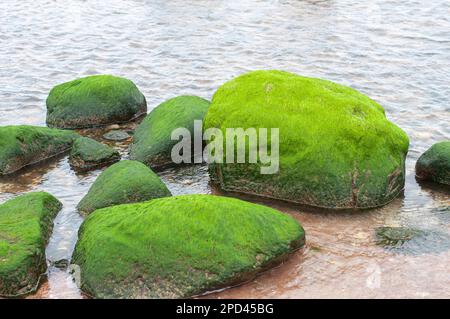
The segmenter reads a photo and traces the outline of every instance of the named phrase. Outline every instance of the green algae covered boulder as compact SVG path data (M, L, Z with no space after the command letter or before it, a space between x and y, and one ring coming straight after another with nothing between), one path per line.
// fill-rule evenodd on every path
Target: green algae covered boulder
M81 213L86 214L90 213L97 209L127 203L132 203L145 201L156 198L170 196L171 194L167 187L153 171L143 164L136 161L126 160L114 164L101 173L89 190L87 194L80 202L77 207Z
M96 75L78 79L55 86L50 92L46 102L47 106L47 124L52 127L65 128L85 128L103 126L116 123L120 123L129 121L146 113L147 109L146 100L144 96L132 81L124 78L107 75Z
M210 165L210 174L214 182L223 190L252 194L284 200L312 206L336 209L368 208L384 205L401 193L404 187L405 173L405 157L408 151L409 139L403 131L388 120L382 107L371 99L351 88L324 80L299 76L291 73L279 71L255 71L240 76L222 85L214 95L204 122L204 129L217 128L221 130L226 141L225 129L230 128L268 128L279 128L279 170L274 174L261 174L261 167L269 165L262 164L259 157L257 163L228 164L214 163ZM268 137L268 149L270 154L271 137Z
M435 144L425 152L421 155L416 164L416 175L418 179L431 181L447 185L450 185L450 141L444 141Z
M45 253L45 248L51 233L54 219L63 205L56 198L49 194L44 192L37 192L23 195L8 201L0 206L0 295L5 296L16 296L29 293L35 291L38 285L41 275L46 272L47 267Z
M80 171L86 171L90 170L111 164L120 160L120 155L118 151L106 145L96 141L90 138L85 137L77 138L73 144L69 159L70 164L75 170Z
M135 131L133 143L131 149L131 158L142 162L154 169L173 164L171 157L171 153L172 147L179 141L170 139L173 131L178 128L186 128L190 131L193 141L194 131L194 120L202 120L208 109L210 102L204 99L196 96L179 96L168 100L161 104L151 111Z
M74 140L80 136L74 132L63 130L53 129L42 127L23 125L17 126L6 126L0 127L0 175L4 175L13 173L28 165L34 164L63 153L70 149Z
M79 239L71 262L80 266L82 289L98 298L180 298L193 296L209 291L234 285L253 278L256 273L271 267L284 260L290 253L304 244L305 239L302 227L291 217L268 207L254 204L231 198L209 195L185 195L152 200L144 203L121 205L96 211L85 220L79 232Z

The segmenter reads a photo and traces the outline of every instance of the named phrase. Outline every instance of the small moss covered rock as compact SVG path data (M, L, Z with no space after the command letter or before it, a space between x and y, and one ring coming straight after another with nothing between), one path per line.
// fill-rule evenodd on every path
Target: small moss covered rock
M107 75L96 75L78 79L55 86L51 91L47 99L47 123L49 126L62 128L84 128L109 125L108 124L126 122L146 113L147 110L146 99L133 82L124 78Z
M45 248L53 227L53 221L57 214L61 210L62 205L56 198L49 194L44 192L37 192L20 196L8 201L0 206L0 295L5 296L16 296L29 293L36 290L41 275L46 272L47 264L46 266Z
M18 126L8 126L0 127L0 175L4 175L13 173L28 165L34 164L68 151L71 148L73 141L80 136L74 132L43 127L22 125Z
M106 145L96 141L90 138L85 137L77 138L73 144L69 159L70 164L75 170L82 171L86 171L90 170L111 164L120 160L120 155L118 151Z
M126 140L131 137L130 136L126 131L118 130L113 130L104 134L103 137L105 139L113 141L121 141Z
M405 176L405 157L408 151L409 139L403 131L388 120L382 107L371 99L351 88L324 80L299 76L291 73L279 71L255 71L240 76L222 85L215 93L204 122L204 128L218 128L223 132L225 149L222 154L226 155L226 128L267 128L279 128L279 171L274 174L261 174L261 168L269 165L262 164L259 156L256 164L217 163L210 165L210 174L213 180L221 189L280 199L313 206L337 209L377 207L388 203L403 191ZM271 144L268 137L269 153Z
M450 141L444 141L435 144L425 152L421 155L416 164L416 175L418 179L431 181L447 185L450 185Z
M73 262L81 267L81 276L82 288L90 294L98 298L179 298L188 297L219 288L224 288L250 279L258 272L279 263L290 253L304 244L304 232L301 226L291 217L268 207L254 204L231 198L208 195L184 195L153 200L143 203L116 206L99 210L90 215L83 224L79 232L79 239L73 257Z
M112 165L100 174L89 190L87 194L80 202L77 207L80 212L84 214L88 214L97 209L127 203L132 203L145 201L156 198L170 196L171 194L167 187L153 171L143 164L137 161L125 160Z
M168 100L158 106L150 112L140 125L136 128L133 143L131 149L131 158L140 161L153 168L163 167L172 164L171 155L172 147L179 141L171 139L172 131L178 128L186 128L191 132L192 140L194 135L194 120L202 120L206 113L210 103L205 99L195 96L180 96Z

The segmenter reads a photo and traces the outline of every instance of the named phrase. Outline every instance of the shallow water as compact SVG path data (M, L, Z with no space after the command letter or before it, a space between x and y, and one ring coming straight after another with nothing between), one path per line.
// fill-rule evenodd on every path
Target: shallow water
M0 4L0 125L19 124L45 125L45 100L49 91L55 84L90 74L108 73L131 78L146 96L150 109L166 99L181 94L195 94L209 99L220 84L243 72L256 69L283 69L304 75L330 79L353 87L367 94L385 107L387 116L406 131L411 141L407 162L407 178L405 195L384 208L356 213L309 212L302 208L273 202L264 202L292 215L302 223L307 232L307 245L287 262L244 285L213 294L207 297L293 298L336 297L450 297L450 202L448 190L416 183L414 176L414 164L420 153L436 142L450 137L450 2L445 0L426 1L353 0L293 1L234 0L220 1L146 1L140 0L81 1L43 0L28 1L4 0ZM45 190L57 196L65 206L58 216L47 251L49 262L70 257L77 238L77 230L82 220L74 208L101 171L80 175L70 170L66 156L26 170L23 175L0 180L0 202L31 190ZM175 194L213 192L208 185L208 175L204 165L162 172L163 179ZM400 248L386 249L375 245L374 229L380 226L409 226L428 231L432 235L416 239ZM54 298L82 297L67 272L50 266L48 282L44 283L35 297ZM113 144L127 157L127 144Z

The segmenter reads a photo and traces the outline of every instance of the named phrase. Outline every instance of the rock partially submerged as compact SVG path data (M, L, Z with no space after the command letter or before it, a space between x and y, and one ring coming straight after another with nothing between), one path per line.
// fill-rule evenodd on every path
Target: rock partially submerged
M204 122L204 128L219 128L226 139L226 128L263 129L279 128L279 171L274 174L261 174L261 168L266 166L259 156L257 164L219 163L210 165L210 174L213 180L221 189L279 199L312 206L337 209L377 207L388 203L403 191L405 178L405 157L408 150L409 140L406 134L386 118L383 108L371 99L351 88L325 80L302 77L295 74L279 71L255 71L240 76L222 85L215 93Z
M106 145L96 141L90 138L85 137L81 137L76 139L74 143L70 154L69 161L70 165L77 171L87 171L108 165L112 164L120 160L120 155L118 151Z
M136 128L132 145L131 150L130 158L142 162L155 169L174 164L171 158L172 147L179 141L171 139L171 135L174 130L178 128L185 128L189 130L193 141L194 131L194 120L202 120L206 113L210 103L205 99L195 96L179 96L168 100L158 106L148 114L141 124Z
M416 164L416 175L418 179L423 180L431 181L442 184L446 185L450 185L450 141L444 141L435 144L425 152L421 155Z
M376 244L390 252L409 255L420 255L433 253L438 254L443 252L447 252L450 248L450 237L447 233L434 229L419 229L401 226L402 227L390 227L387 226L375 228Z
M131 137L130 136L126 131L117 130L113 130L104 134L103 137L104 139L114 141L121 141L126 140Z
M70 261L67 259L62 259L54 261L53 261L49 264L52 266L56 268L64 270L67 269L70 264Z
M132 203L145 201L156 198L170 196L172 195L166 186L154 172L142 163L135 161L125 160L112 165L100 174L89 190L87 195L81 200L77 207L81 213L86 214L90 213L97 209L127 203Z
M39 192L23 195L8 201L0 206L0 295L5 296L16 296L29 293L35 291L38 285L41 275L46 272L47 267L45 253L45 248L53 227L53 220L63 205L54 197L47 193Z
M126 122L145 114L147 110L146 99L133 82L124 78L107 75L96 75L78 79L55 86L51 91L47 99L47 124L52 127L65 128L85 128L110 125L110 124Z
M19 126L8 126L0 127L0 175L4 175L13 173L26 166L40 162L68 151L71 147L73 142L79 135L70 131L54 129L43 127L21 125Z
M293 218L268 207L254 204L231 198L208 195L186 195L157 199L142 203L116 206L99 210L87 217L79 232L79 239L72 259L73 263L81 267L82 289L97 298L185 298L215 289L234 285L253 278L256 273L275 265L286 258L289 254L303 245L305 240L303 229Z
M406 227L391 227L385 226L383 227L379 227L375 229L376 235L376 241L378 245L385 247L398 247L411 240L414 238L424 235L424 232L420 230Z

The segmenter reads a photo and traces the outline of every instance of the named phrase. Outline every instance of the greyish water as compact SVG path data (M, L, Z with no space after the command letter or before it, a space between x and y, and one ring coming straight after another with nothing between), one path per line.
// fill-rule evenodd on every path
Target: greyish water
M122 0L96 1L38 0L30 1L2 0L0 6L0 125L17 124L45 125L45 99L53 85L78 77L100 73L110 73L132 79L146 96L150 110L165 99L182 94L194 94L210 99L220 84L246 71L258 69L281 69L305 75L333 80L353 87L367 94L385 107L388 118L404 129L412 140L407 161L407 182L404 196L383 208L356 213L311 212L273 202L264 202L292 215L302 223L307 232L307 245L284 264L239 287L212 294L206 297L292 298L339 297L450 297L450 203L448 190L417 184L414 175L414 164L420 153L437 141L450 139L450 2L446 0L422 1L379 0L367 1L345 0L302 1L238 0L215 1L199 0ZM77 238L77 230L82 220L74 208L101 171L78 175L71 170L65 157L27 170L22 175L0 181L0 202L29 191L44 190L56 195L65 205L55 221L54 231L47 249L48 262L70 257ZM164 171L161 175L173 193L211 193L205 166ZM438 235L428 236L396 250L387 250L375 244L374 229L380 226L405 226L418 228ZM48 282L44 283L35 297L54 298L81 297L68 272L50 266ZM126 157L127 144L116 145Z

